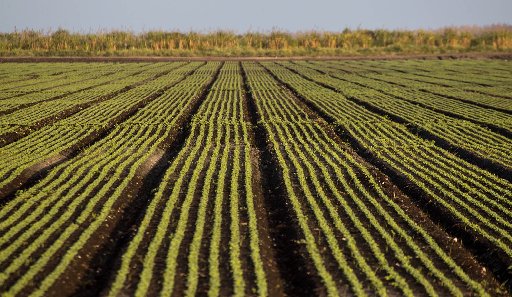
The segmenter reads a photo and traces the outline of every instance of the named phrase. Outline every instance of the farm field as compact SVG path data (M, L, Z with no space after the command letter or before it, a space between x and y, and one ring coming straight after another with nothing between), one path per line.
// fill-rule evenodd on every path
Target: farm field
M482 60L326 61L191 61L147 63L0 63L0 296L463 296L512 296L512 61Z

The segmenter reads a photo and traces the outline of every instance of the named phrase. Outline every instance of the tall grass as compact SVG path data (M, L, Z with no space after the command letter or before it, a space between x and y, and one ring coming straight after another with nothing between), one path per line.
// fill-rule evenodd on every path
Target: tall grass
M341 32L311 31L293 33L275 30L270 32L250 32L239 34L232 31L218 31L205 33L197 32L176 32L154 31L137 34L125 31L116 31L92 33L75 33L62 29L50 32L26 30L0 34L0 56L41 55L87 56L92 55L107 56L112 55L123 56L146 55L169 56L197 56L201 55L220 56L279 56L302 55L327 55L389 53L435 53L481 51L512 51L512 25L495 25L486 27L452 27L435 30L370 30L360 29L354 30L346 29Z

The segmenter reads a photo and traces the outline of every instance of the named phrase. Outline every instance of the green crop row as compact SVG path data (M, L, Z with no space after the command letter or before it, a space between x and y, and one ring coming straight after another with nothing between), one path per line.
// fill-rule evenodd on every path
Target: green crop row
M512 131L512 121L509 114L502 112L477 106L463 102L451 99L430 93L423 92L418 92L412 89L393 86L393 85L385 82L364 78L354 75L346 75L332 74L336 77L342 76L345 80L363 85L367 87L395 97L414 104L420 104L434 110L453 114L465 119L498 127Z
M158 153L168 137L174 133L191 107L175 109L181 102L166 104L168 100L182 101L190 103L197 98L203 88L212 78L219 63L212 63L202 67L210 72L209 76L190 76L181 81L168 78L160 82L177 82L176 86L166 91L158 98L149 103L132 117L143 123L144 116L155 115L144 111L149 110L160 111L164 108L171 108L161 114L160 120L170 124L150 125L118 125L105 137L73 158L58 166L32 188L18 195L0 211L3 219L0 225L2 254L0 261L5 268L0 275L0 284L12 284L1 289L9 294L16 295L30 287L32 296L43 296L79 257L89 252L82 250L102 228L108 228L122 204L124 200L133 198L125 197L125 191L133 186L133 181L142 165L152 160ZM189 97L177 96L174 92L188 91L191 84L196 85L195 92L191 92ZM31 287L33 279L43 275L37 287ZM188 66L188 73L198 67L200 63ZM58 261L51 261L58 255Z
M348 63L361 74L369 73L382 74L387 74L419 83L427 83L433 85L438 85L469 92L469 97L476 92L490 96L506 96L512 99L512 89L510 86L511 79L510 78L509 62L505 61L497 61L495 62L486 60L479 63L475 61L451 62L445 61L441 64L430 61L408 61L404 63L388 62L380 62ZM332 62L331 65L344 68L346 67L347 63L340 63ZM452 66L455 63L459 63L459 65Z
M431 277L436 278L450 294L458 296L463 294L439 265L432 260L437 258L452 270L454 274L478 295L486 295L484 289L466 274L425 230L406 214L392 198L385 194L378 182L373 178L368 169L331 139L317 121L311 118L283 88L278 86L275 80L258 65L250 63L244 63L252 95L255 99L263 126L267 132L284 179L287 195L302 233L309 256L324 284L328 294L337 296L340 279L334 279L335 271L342 272L346 281L356 295L365 295L367 291L363 284L369 282L376 294L384 296L398 289L402 294L411 296L418 293L417 285L421 286L426 294L435 296L441 292ZM418 244L418 237L425 241L434 250L431 255ZM385 276L375 273L375 263L371 267L368 261L376 261L379 268L385 271ZM327 247L338 264L335 269L326 254ZM327 244L325 248L319 245L318 228ZM418 258L421 262L420 266L411 262L410 258ZM393 266L393 260L400 262L400 270ZM409 235L411 228L419 237ZM361 271L364 275L363 279L354 271ZM418 284L410 283L409 277L413 278ZM390 253L394 259L389 261Z
M183 147L166 172L158 190L147 210L137 233L122 257L122 262L108 295L133 294L140 297L148 294L173 295L177 282L183 288L179 295L195 296L202 277L207 277L203 282L208 282L208 296L224 295L227 285L232 295L243 296L249 292L261 296L267 296L267 278L260 252L259 225L254 203L249 135L242 85L242 78L238 64L227 62L221 69L207 96L192 120L191 131ZM242 244L242 224L247 221L248 245ZM223 269L222 261L229 261L229 272ZM255 275L255 283L249 282L248 274ZM157 283L162 284L155 293L153 285ZM159 274L155 272L155 265L162 267ZM230 278L233 283L220 285ZM209 259L203 265L200 259ZM203 249L204 245L209 246L208 250ZM222 238L229 238L228 243ZM186 271L184 276L179 271ZM132 275L137 271L137 277Z
M41 82L28 85L10 90L3 90L0 101L2 105L2 112L7 113L11 111L7 107L14 106L22 106L31 103L35 103L47 100L57 96L63 96L69 93L86 88L90 86L94 86L100 84L110 77L116 74L116 67L106 68L102 69L91 69L87 68L81 71L76 72L67 77L59 77L48 79L46 83Z
M355 98L360 101L364 102L388 114L399 117L400 119L416 126L457 147L465 149L493 162L497 163L512 169L512 143L509 138L493 132L477 124L468 121L452 118L415 104L406 101L400 100L395 97L372 88L368 88L342 79L345 75L329 71L326 67L301 63L300 66L289 63L283 63L282 65L295 70L314 81L335 89L345 96ZM314 69L333 73L333 76L323 76Z
M46 67L42 66L44 67L34 67L34 72L30 73L29 79L21 80L15 80L11 82L4 82L0 88L3 94L22 94L29 91L38 90L51 89L53 84L63 82L71 82L79 80L82 73L90 75L94 75L94 72L110 72L109 68L113 65L104 64L94 65L91 68L85 67L85 64L71 64L67 63L65 64L55 64L54 66ZM17 75L15 71L9 70L9 74ZM55 75L41 75L45 73L52 73ZM9 65L18 65L16 64L6 64Z
M140 67L131 67L118 72L121 74L105 77L97 82L101 83L87 90L72 94L60 99L34 104L38 100L32 101L28 101L29 106L0 117L0 124L3 127L0 131L0 135L11 132L16 132L19 128L24 127L29 128L49 119L58 118L60 114L71 111L79 111L99 101L106 96L113 95L130 86L132 87L151 79L151 73L141 72ZM11 107L16 108L20 108L20 102L15 101ZM74 86L81 89L84 85Z
M65 86L58 86L55 90L35 91L24 94L19 94L14 97L0 100L0 111L4 114L9 114L21 109L25 109L32 106L37 107L43 103L54 102L49 104L57 104L67 99L72 100L78 96L86 94L93 94L103 93L107 90L124 87L128 84L135 84L148 79L157 74L158 69L163 65L150 65L140 68L134 67L130 69L124 69L120 67L112 72L104 72L98 73L93 72L94 76ZM137 75L130 76L123 72L126 70L133 70L133 74L137 73ZM118 82L119 78L123 80Z
M47 63L3 63L0 67L0 81L4 87L12 83L21 85L28 84L44 77L58 76L67 73L71 73L80 69L83 68L84 64L77 63L77 64Z
M486 94L473 92L464 89L464 87L455 87L440 85L439 82L423 82L416 79L408 73L392 73L388 72L384 75L380 74L369 74L364 76L369 78L387 82L407 88L411 88L415 90L419 93L430 93L454 100L457 100L482 106L483 105L493 108L503 109L505 110L512 111L512 103L506 98L501 98Z
M286 68L273 63L263 63L280 81L282 81L310 103L334 120L356 142L386 164L393 170L399 173L419 188L437 205L452 216L467 229L491 242L493 247L511 258L512 252L510 246L512 242L511 232L510 200L512 188L508 182L495 177L487 172L474 166L422 139L411 133L404 127L375 114L348 100L340 94L325 88L294 73Z
M271 287L294 276L275 272L281 259L265 259L274 256L272 239L259 211L272 212L275 205L265 205L257 169L259 158L254 138L265 138L272 168L280 177L282 195L266 197L285 207L290 230L297 231L298 240L287 253L306 265L298 273L312 279L313 291L319 295L438 296L491 296L498 285L477 279L479 272L467 271L468 267L484 267L453 254L465 249L441 229L448 226L436 226L414 201L419 197L482 244L504 264L512 264L512 184L450 152L416 134L417 128L451 144L453 150L463 149L501 166L512 168L510 139L483 126L510 129L510 114L501 111L509 108L508 97L511 70L505 61L352 61L299 62L187 62L143 64L42 64L0 64L0 136L27 130L18 140L0 147L0 193L49 165L57 164L29 187L0 203L0 292L9 296L44 296L53 294L66 282L65 288L87 284L88 269L100 264L91 262L109 243L123 216L132 215L138 226L113 263L110 278L100 294L109 296L186 295L269 296L277 289ZM141 188L154 165L166 167L156 189ZM420 195L405 196L367 161L373 162L401 182L398 186ZM259 136L253 133L251 104L255 104ZM135 190L151 199L143 209L134 209L142 197ZM366 162L352 148L365 154ZM186 135L183 144L176 137ZM48 119L52 124L40 127Z
M410 60L406 61L355 61L353 64L351 60L346 62L364 70L372 69L378 72L385 71L400 72L415 71L411 75L436 80L437 83L446 84L460 84L460 86L466 86L476 84L500 85L495 83L506 81L510 81L510 69L507 69L510 62L503 60L470 60L446 61L424 60ZM457 76L453 74L467 74L467 76ZM345 62L340 63L345 65Z
M46 160L51 160L60 156L89 138L102 131L119 123L126 113L141 105L146 99L158 93L164 86L173 84L179 81L200 65L198 62L177 68L172 64L168 66L166 71L172 72L155 79L159 82L152 87L147 84L134 88L111 99L92 106L83 110L52 125L46 126L13 143L0 148L0 155L5 162L0 165L0 190L21 174L27 169ZM161 73L165 68L159 70Z
M424 75L435 75L439 72L430 73L425 71L424 67L422 72L415 68L405 67L396 69L385 64L381 65L363 64L360 67L369 71L367 73L359 73L364 77L390 83L405 88L411 88L420 94L423 93L431 93L436 95L443 96L448 100L450 99L455 100L507 110L512 110L512 104L510 100L484 93L487 91L492 91L502 86L509 86L512 82L511 80L505 77L497 77L496 86L490 86L484 87L483 93L478 93L471 90L475 84L465 83L452 84L452 82L446 78L437 78ZM329 68L341 70L345 68L337 63L314 63L317 65L321 65ZM468 74L464 72L453 71L449 73L450 77L459 76L467 77ZM480 66L480 70L489 68ZM486 73L485 77L491 76L491 74ZM482 74L478 74L481 80ZM377 71L377 73L371 72L370 71Z

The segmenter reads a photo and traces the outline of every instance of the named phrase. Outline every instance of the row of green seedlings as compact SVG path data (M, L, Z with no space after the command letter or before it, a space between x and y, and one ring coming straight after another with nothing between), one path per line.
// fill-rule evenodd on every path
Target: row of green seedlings
M43 94L48 93L58 95L66 91L72 90L73 84L79 84L86 81L104 77L110 74L116 73L104 65L103 67L98 66L94 66L67 76L42 79L39 81L12 88L3 89L1 93L5 93L1 98L4 100L11 99L19 97L23 98L23 95L26 95L30 93L39 92Z
M501 97L508 94L502 92L510 83L510 73L501 75L487 66L481 66L477 75L481 78L493 78L497 83L493 86L483 86L473 83L454 82L453 79L460 77L464 77L470 69L463 71L453 71L447 74L453 78L442 78L440 79L435 77L435 72L428 76L428 72L426 73L420 70L404 68L397 71L386 71L386 75L381 75L375 74L375 77L383 79L393 77L394 82L400 82L406 85L410 85L425 91L436 93L440 95L454 97L469 102L473 102L477 104L485 104L492 107L499 108L507 108L505 98ZM379 69L377 64L373 69ZM511 90L509 88L508 93L510 97ZM381 69L386 70L386 68Z
M409 59L407 60L387 60L371 61L367 60L363 61L345 61L333 62L333 64L340 64L364 69L364 66L383 68L391 70L400 70L403 68L416 70L427 73L443 72L455 69L462 66L472 72L476 71L484 65L489 68L492 64L493 69L503 62L497 61L457 60L429 60Z
M237 63L227 62L221 70L217 80L213 85L210 92L193 119L191 132L184 146L167 171L159 188L149 207L137 233L122 258L122 263L108 294L116 297L134 286L134 296L144 296L151 292L163 296L179 295L194 296L198 293L201 267L199 258L207 256L201 254L201 247L209 240L207 280L209 296L217 296L227 289L221 286L224 278L232 278L232 295L244 297L247 293L262 296L267 296L267 281L259 245L258 219L255 211L248 124L244 118L244 107L240 71ZM240 211L241 204L245 204L248 223L251 265L244 266L242 260L240 223L243 215ZM221 270L222 249L221 241L229 233L229 272ZM213 221L211 227L207 226L207 210L213 208ZM164 271L159 275L155 274L154 266L164 262ZM255 274L256 284L248 284L247 273ZM179 292L175 291L176 283L186 281L186 285ZM130 283L134 271L138 271L137 283ZM230 221L229 230L222 229L224 220ZM153 291L155 283L162 283L157 292ZM191 208L197 208L197 216L191 215ZM158 252L166 246L164 256L159 256ZM189 246L183 247L187 238L191 238ZM205 238L208 229L210 229L211 238ZM185 269L185 275L178 274ZM225 217L223 213L229 213L229 217ZM137 259L144 259L139 264ZM183 263L179 258L186 259ZM181 253L188 250L188 254Z
M26 69L22 72L19 70L23 70L22 65L26 66L29 64L22 64L14 63L12 64L2 64L2 68L6 74L5 78L1 87L0 91L4 92L9 91L13 92L19 89L23 90L23 87L50 82L69 77L76 77L76 73L84 70L84 65L71 63L47 65L37 65L32 64L30 68L34 69L28 73L22 73L30 69ZM96 65L90 67L99 71L104 71L109 68L108 65L102 64L104 65ZM21 80L18 78L24 75L29 76L29 79ZM9 78L17 78L10 82L8 80ZM14 66L6 69L5 65ZM52 74L54 75L47 75Z
M460 70L454 73L450 72L451 78L446 78L440 79L435 76L436 70L441 66L437 65L434 69L422 64L415 67L408 66L413 63L418 63L418 61L410 61L404 62L404 65L392 64L390 62L386 63L381 66L382 63L373 63L369 61L363 62L329 62L329 66L348 73L355 74L388 74L393 75L396 73L404 73L405 77L414 81L429 83L433 83L470 93L471 94L482 94L486 96L499 97L512 97L512 89L505 85L495 86L482 85L475 83L462 82L464 75L469 72L476 72L481 77L496 76L507 79L510 75L510 71L502 69L496 69L496 65L477 65L473 67L464 60Z
M118 97L115 97L112 102L105 102L88 110L85 110L69 118L65 119L54 127L55 126L44 127L46 128L43 134L31 139L28 143L30 146L35 147L41 146L40 141L47 141L52 134L50 131L54 129L62 131L62 129L66 130L66 125L73 129L78 125L82 124L86 126L96 124L105 125L113 118L117 115L122 114L126 107L134 104L142 99L141 96L147 96L151 93L149 91L141 92L140 87ZM2 152L2 155L9 161L5 163L5 166L13 166L11 156L16 159L16 151L21 151L26 149L27 141L22 141L5 148ZM67 140L68 141L76 141L72 138ZM36 144L39 146L32 146ZM59 132L56 136L59 136ZM64 142L66 139L62 139Z
M103 73L93 72L89 76L86 72L82 75L83 80L68 84L55 86L52 90L35 91L22 94L8 95L9 97L0 101L0 111L4 114L8 114L20 109L32 106L42 102L52 101L56 98L69 96L77 93L81 93L89 89L107 84L116 85L116 80L123 78L127 82L131 81L136 82L133 78L128 77L120 70L114 70L114 72ZM148 78L156 74L153 67L149 65L141 69L133 67L133 72L145 70L145 73L140 75L146 75Z
M396 63L392 64L373 61L367 62L358 62L359 67L370 69L396 70L402 73L410 73L412 77L422 81L443 84L447 84L456 87L470 87L474 85L478 85L488 87L497 87L501 85L505 82L510 82L509 71L495 70L496 66L506 67L507 63L503 62L499 64L492 64L487 61L482 64L472 64L467 61L461 61L462 64L458 67L444 70L448 64L444 62L436 66L431 65L423 63L415 67L410 67L408 63L402 64ZM486 72L486 76L481 74ZM391 72L396 74L396 71Z
M372 106L386 113L397 117L424 130L453 145L462 148L491 161L505 167L512 168L512 142L506 137L491 131L479 125L466 121L452 118L423 107L404 101L398 100L394 97L353 83L327 76L319 76L315 69L323 70L323 67L315 66L310 70L309 64L297 66L293 64L283 63L282 65L295 70L314 81L335 89L345 96L355 98Z
M45 67L45 69L40 67L32 69L27 64L29 63L21 63L20 67L16 67L16 64L12 63L3 63L0 67L0 81L5 82L15 81L20 80L27 80L36 78L41 74L39 73L44 71L45 76L53 72L46 73L46 68L50 69L55 68L59 69L62 68L67 69L61 65L54 65L54 67ZM10 73L12 76L8 77Z
M412 88L421 93L431 93L451 99L453 99L475 104L487 106L491 108L495 108L507 110L512 110L512 105L507 98L503 98L483 93L478 93L463 89L464 86L471 86L465 83L461 86L453 86L446 84L446 80L440 79L424 79L420 76L414 76L418 70L404 68L403 72L393 71L384 67L378 68L375 66L365 65L368 67L362 69L373 70L378 69L383 71L378 73L360 73L361 76L386 82L408 88ZM335 69L346 69L334 63L323 62L325 63L314 63L320 66Z
M150 96L158 95L159 90L167 84L172 84L181 80L201 64L197 62L176 68L172 64L168 65L166 71L172 71L167 74L156 79L162 85L157 85L152 88L141 86L136 87L109 100L100 103L75 114L52 125L46 126L13 143L0 148L0 155L4 161L0 166L0 190L14 180L26 170L37 164L54 158L58 158L81 143L121 122L127 113L143 105Z
M476 92L491 95L501 96L505 95L511 97L512 88L509 87L510 73L509 69L502 69L496 70L496 65L492 65L488 60L486 65L477 65L472 68L468 65L467 61L463 61L464 64L454 73L442 73L440 78L437 69L421 68L416 68L414 72L409 70L409 68L402 65L395 65L394 69L402 72L406 72L410 78L420 81L434 83L464 90L472 92ZM366 69L370 69L375 70L379 68L378 64L367 62L369 63L359 63L360 66ZM500 66L506 67L506 64L501 64ZM472 77L467 81L466 77Z
M64 71L75 71L81 68L84 65L78 65L81 63L2 63L0 66L0 81L5 82L27 80L35 80L41 76L45 76L58 75Z
M131 69L125 69L118 73L123 73L114 77L110 76L107 80L103 80L100 85L95 86L91 89L81 92L72 94L60 99L43 102L36 104L30 100L28 102L30 106L0 117L0 146L3 135L7 133L12 133L24 128L32 127L47 119L57 118L66 111L86 108L91 104L109 95L118 93L126 87L141 83L145 80L150 79L152 74L141 72L138 67ZM11 107L15 108L19 107L19 102L15 102ZM84 86L76 86L80 89Z
M415 104L420 104L428 108L452 114L468 120L493 126L512 132L512 121L509 114L495 110L485 108L459 101L428 93L418 92L411 88L397 87L389 83L361 77L357 75L348 75L340 74L335 71L328 71L333 77L341 79L361 85L395 97L398 99Z
M84 80L77 80L70 82L66 82L62 84L55 85L55 82L49 83L54 87L46 87L41 90L31 90L31 89L20 91L0 91L0 105L2 113L3 114L9 113L15 107L21 108L30 103L35 103L52 99L53 97L62 96L67 93L75 92L85 88L86 87L81 87L81 84L91 85L100 84L95 81L101 80L101 78L113 74L112 72L104 73L100 75L96 72L84 73Z
M462 90L467 89L469 90L473 87L477 86L491 90L503 87L510 82L510 71L504 71L496 70L491 64L487 65L480 65L473 67L464 62L459 69L450 69L446 70L423 68L421 66L415 67L409 67L406 65L395 65L395 67L389 68L378 63L361 63L360 66L365 69L372 69L378 72L385 73L402 78L424 84L444 86ZM469 76L474 81L465 81ZM337 63L332 64L337 66Z
M453 84L463 87L470 87L476 85L490 88L497 87L505 86L512 82L511 78L492 76L494 75L482 75L479 73L468 73L464 71L456 72L456 76L452 73L442 73L438 72L432 73L421 73L421 75L417 75L423 80L427 81L444 83Z
M20 194L0 211L1 222L0 229L1 263L4 268L0 274L0 284L4 284L3 291L10 295L17 295L29 293L33 296L43 296L52 292L51 288L68 272L83 274L84 267L75 263L92 251L85 250L103 229L108 229L110 224L115 224L115 219L122 207L129 207L129 201L134 197L126 197L124 193L131 187L142 165L159 156L159 151L169 135L179 128L175 125L126 125L120 124L103 139L85 150L76 157L60 165L51 171L48 176L27 191ZM140 110L134 117L141 117L141 123L146 115L153 117L156 113L146 113L147 110L158 111L162 109L164 101L174 100L192 103L212 78L219 65L214 62L201 67L209 69L210 76L188 77L182 82L184 86L176 85L176 90L182 94L182 88L190 86L193 80L197 88L188 97L176 96L173 88L165 92L161 99L153 101ZM180 102L165 106L173 109L160 114L160 121L181 124L180 118L185 117L190 108L179 110L175 108Z
M88 86L90 87L101 84L103 82L109 82L118 77L123 77L123 71L139 69L141 71L145 71L147 76L159 74L161 68L168 66L166 63L156 63L152 64L144 64L140 65L134 64L121 64L112 66L101 71L95 70L93 66L91 70L86 67L80 71L78 71L76 75L81 78L71 83L57 84L53 83L49 89L26 90L26 94L16 94L16 99L28 99L36 93L43 95L48 93L57 95L63 93L75 91L83 89Z
M431 256L422 250L421 245L416 243L418 239L408 234L408 230L414 230L419 237L432 247L435 257L439 258L472 290L479 295L486 295L484 289L461 269L429 234L426 230L412 220L384 191L371 175L368 169L331 139L320 125L305 114L290 95L277 85L275 81L259 66L252 64L244 64L250 87L262 117L262 122L272 144L283 174L286 190L305 240L305 245L329 295L337 296L339 282L329 270L329 261L324 258L325 250L318 244L311 226L312 222L316 221L335 260L354 294L362 296L367 294L367 289L363 285L364 281L370 281L373 291L380 296L387 296L389 289L385 284L395 283L403 295L414 296L416 284L411 284L403 274L410 274L423 288L425 293L431 296L439 294L427 275L433 275L452 295L462 296L464 291L457 287L441 268L435 266ZM377 274L361 251L362 247L368 249L380 267L386 272L385 277ZM390 249L403 270L396 270L386 257ZM358 242L349 230L352 225L363 238L364 242ZM406 243L407 248L403 248L395 238L397 233ZM417 267L410 261L411 257L420 258L421 266ZM389 212L379 201L385 201L386 207L392 206L393 212ZM354 268L362 272L365 278L360 280L360 273L355 273ZM392 231L387 230L380 220L384 220ZM348 245L348 252L343 251L345 244ZM343 217L351 220L345 224ZM400 220L405 221L405 225L400 226ZM422 273L423 268L427 270L428 274ZM267 92L273 93L270 97L266 96ZM365 176L364 181L358 176Z
M488 240L493 248L502 253L509 259L512 255L512 243L510 210L512 193L512 186L508 182L464 161L450 153L412 134L404 127L375 114L348 100L340 94L324 88L317 84L307 80L285 68L275 64L265 63L266 67L276 76L304 98L332 119L336 120L335 124L345 130L347 134L361 146L386 164L395 172L403 176L427 195L430 200L450 215L473 233Z
M480 123L512 131L512 122L510 119L510 115L504 111L491 109L464 102L459 100L455 100L442 96L431 93L421 92L417 93L414 89L408 88L394 88L391 84L382 82L382 83L375 80L370 80L366 79L358 82L375 89L380 89L381 91L416 104L421 104L430 108L455 115L455 116Z
M385 75L380 74L378 75L364 75L369 78L384 81L405 87L413 88L421 93L433 93L431 94L442 96L448 99L453 99L480 106L498 109L503 109L508 111L512 111L512 105L509 99L497 97L490 95L468 91L458 88L440 85L436 83L431 83L419 82L413 79L410 79L409 73L404 74L394 75L387 74Z

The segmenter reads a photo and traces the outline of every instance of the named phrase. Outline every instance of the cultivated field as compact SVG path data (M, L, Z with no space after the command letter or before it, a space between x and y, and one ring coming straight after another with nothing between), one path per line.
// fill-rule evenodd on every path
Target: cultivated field
M409 61L228 61L148 63L0 63L0 295L11 296L229 296L339 296L509 296L512 288L512 62L497 60L469 60Z

